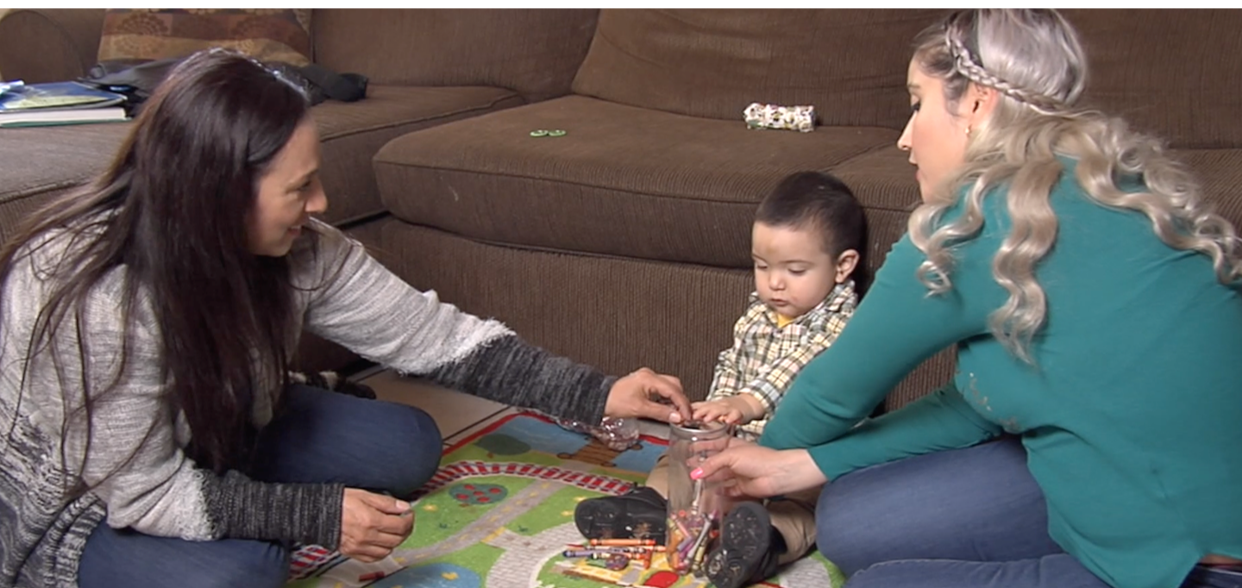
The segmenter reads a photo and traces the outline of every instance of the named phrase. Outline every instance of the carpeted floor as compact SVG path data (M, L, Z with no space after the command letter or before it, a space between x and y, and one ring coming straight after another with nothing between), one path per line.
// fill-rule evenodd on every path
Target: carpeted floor
M464 439L445 452L439 471L416 501L414 533L386 560L369 565L312 546L295 553L290 588L351 588L370 585L379 588L597 588L619 585L688 588L711 585L704 579L681 577L661 568L659 560L648 570L635 565L619 571L608 570L598 561L564 558L561 553L567 545L582 540L573 523L574 506L582 500L606 494L618 494L641 481L667 446L664 440L646 436L628 450L618 453L584 435L568 431L534 414L513 414ZM783 570L769 585L796 588L834 588L842 584L840 573L817 553Z

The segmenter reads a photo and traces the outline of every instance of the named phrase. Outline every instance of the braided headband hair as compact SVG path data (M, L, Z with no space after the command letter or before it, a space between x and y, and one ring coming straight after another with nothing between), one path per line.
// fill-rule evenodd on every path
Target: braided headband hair
M974 83L994 89L1044 114L1051 114L1065 109L1069 104L1064 100L1022 87L991 72L985 67L979 57L979 18L970 11L962 11L945 21L945 41L948 52L953 61L955 71ZM968 43L962 39L970 39Z

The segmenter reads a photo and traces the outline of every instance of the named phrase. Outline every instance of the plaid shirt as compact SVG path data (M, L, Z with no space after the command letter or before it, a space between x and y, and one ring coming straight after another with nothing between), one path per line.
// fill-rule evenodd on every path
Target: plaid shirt
M765 408L765 416L737 428L753 435L760 435L797 373L812 359L834 342L854 312L857 302L853 280L837 285L822 303L782 328L778 326L777 315L753 292L749 307L734 326L734 346L720 353L708 399L713 400L744 393L753 395Z

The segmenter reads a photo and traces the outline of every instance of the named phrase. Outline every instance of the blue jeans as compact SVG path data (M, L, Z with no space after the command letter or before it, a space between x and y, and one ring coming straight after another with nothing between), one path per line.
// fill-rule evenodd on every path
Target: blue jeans
M261 481L300 483L333 482L403 497L411 494L433 476L441 456L442 438L433 418L417 408L375 400L368 400L306 386L289 387L284 411L261 433L253 477ZM290 554L288 547L274 542L231 539L201 542L146 535L127 529L115 530L101 523L87 540L79 565L79 588L149 587L206 588L278 588L287 582Z
M816 516L818 548L849 577L845 588L1110 588L1048 537L1046 506L1042 493L1026 466L1026 452L1017 438L1006 438L968 448L934 453L862 469L827 483L818 502ZM1182 588L1240 588L1242 582L1225 574L1196 568Z

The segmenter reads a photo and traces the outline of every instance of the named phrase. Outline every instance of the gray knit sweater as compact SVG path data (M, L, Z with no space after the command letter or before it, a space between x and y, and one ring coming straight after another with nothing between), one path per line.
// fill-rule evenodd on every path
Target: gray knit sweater
M97 400L88 458L82 459L86 427L77 414L84 376L97 391L115 374L124 328L116 310L124 269L117 269L95 289L84 311L83 342L89 359L83 367L74 328L62 328L52 348L38 352L23 380L22 360L27 356L32 326L47 294L46 269L66 251L54 236L51 245L18 260L0 295L0 424L12 432L0 437L0 587L76 587L77 564L88 534L101 522L153 535L198 540L233 538L293 541L335 547L339 537L343 487L338 484L260 483L234 471L221 477L198 467L181 452L191 437L184 420L169 408L159 374L158 331L148 309L139 309L137 333L130 333L129 363L116 391ZM415 291L376 262L358 245L327 225L317 224L320 235L317 254L304 239L291 254L302 327L402 373L423 375L446 387L576 420L598 422L614 378L526 344L500 322L474 317L438 300L435 293ZM269 422L279 391L273 390L255 400L254 421L261 425ZM84 495L80 490L83 481L94 489Z

